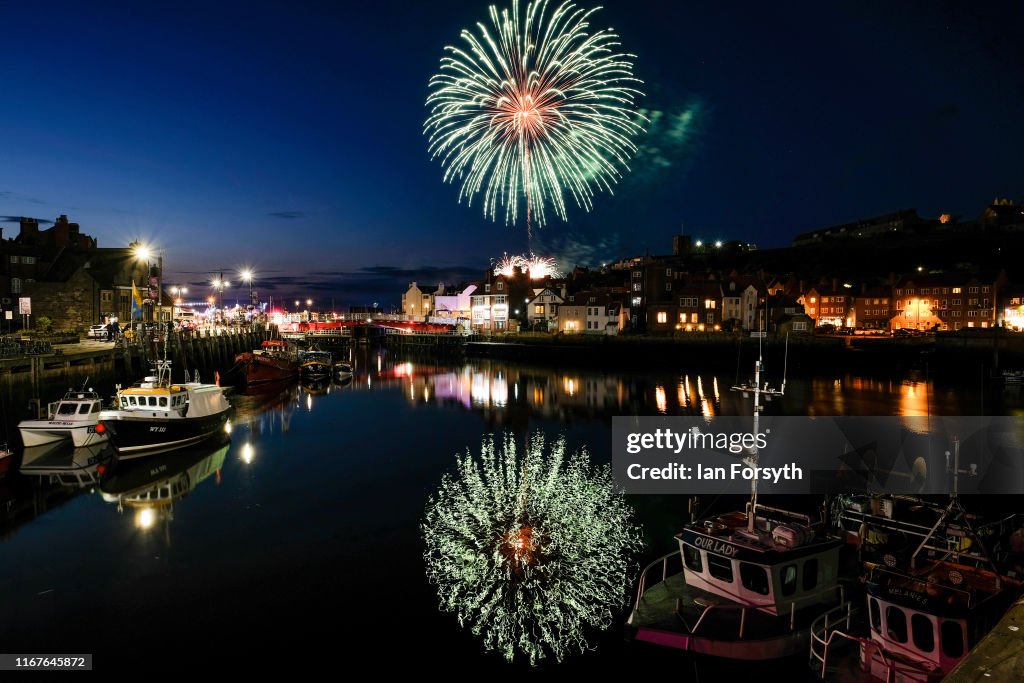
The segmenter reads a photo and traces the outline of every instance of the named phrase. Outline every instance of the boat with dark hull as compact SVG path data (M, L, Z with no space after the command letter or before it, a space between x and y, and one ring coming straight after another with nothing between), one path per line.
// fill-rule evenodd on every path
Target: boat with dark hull
M127 459L196 444L216 434L223 433L231 407L219 385L190 381L178 384L170 382L170 361L157 361L157 374L117 392L115 409L100 412L100 424L108 434L120 460Z
M311 380L330 379L333 371L333 354L328 351L324 351L317 348L311 348L300 355L300 374L304 380Z
M299 360L290 352L287 342L280 340L269 340L262 342L261 349L241 353L235 356L235 364L223 376L224 381L245 388L267 384L279 383L293 380L299 376Z

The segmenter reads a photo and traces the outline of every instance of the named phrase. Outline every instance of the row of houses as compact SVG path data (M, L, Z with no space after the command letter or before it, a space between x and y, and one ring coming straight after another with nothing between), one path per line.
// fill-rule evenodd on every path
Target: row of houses
M850 328L867 331L924 330L954 330L1000 326L1021 329L1024 324L1024 293L1009 286L1004 275L941 273L894 277L890 283L870 285L833 281L809 284L792 276L767 278L762 274L692 274L678 268L668 256L631 259L626 268L609 269L596 278L531 281L522 275L497 275L489 270L482 280L450 291L443 285L428 288L412 282L403 297L403 311L410 319L459 320L483 333L525 329L610 335L629 330L659 333L729 331L770 331L809 332L817 328Z

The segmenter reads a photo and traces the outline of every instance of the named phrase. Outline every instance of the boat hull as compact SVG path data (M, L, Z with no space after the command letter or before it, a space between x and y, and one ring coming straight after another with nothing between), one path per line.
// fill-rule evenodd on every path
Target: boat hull
M63 425L58 421L39 420L35 421L25 422L18 426L24 447L38 446L65 440L70 438L75 447L81 447L94 445L107 441L109 435L97 431L96 424Z
M111 441L120 459L129 459L180 448L199 443L216 434L223 433L230 409L226 409L220 412L197 418L173 418L163 419L124 417L102 420L109 433Z
M245 352L235 357L236 363L230 374L237 382L245 386L255 386L291 380L298 376L299 370L297 362L293 360Z

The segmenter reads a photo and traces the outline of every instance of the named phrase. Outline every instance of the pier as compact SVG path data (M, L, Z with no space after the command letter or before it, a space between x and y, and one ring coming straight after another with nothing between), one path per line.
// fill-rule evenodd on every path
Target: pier
M0 359L0 385L5 388L3 398L8 399L27 393L40 400L43 387L53 384L73 385L87 377L95 378L111 374L132 379L145 373L153 361L163 356L165 333L144 335L131 341L122 338L113 343L100 340L83 340L77 343L55 345L46 353L5 358ZM166 356L172 361L176 379L184 379L183 372L201 370L210 373L230 366L236 354L259 347L260 343L273 335L273 331L259 326L240 328L224 328L187 332L173 331L167 338Z

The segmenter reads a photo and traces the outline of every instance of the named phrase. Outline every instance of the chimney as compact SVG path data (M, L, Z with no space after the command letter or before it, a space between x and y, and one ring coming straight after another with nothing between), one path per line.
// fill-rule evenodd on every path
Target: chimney
M834 292L838 290L839 286L838 278L833 277L832 282L832 291Z

